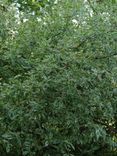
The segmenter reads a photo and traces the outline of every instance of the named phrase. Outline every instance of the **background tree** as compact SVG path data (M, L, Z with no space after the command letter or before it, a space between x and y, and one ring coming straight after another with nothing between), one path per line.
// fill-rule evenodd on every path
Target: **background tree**
M10 155L15 156L58 156L99 155L105 155L116 155L117 139L116 133L117 131L117 104L117 79L117 55L116 51L117 47L116 14L116 8L115 1L107 0L100 4L95 2L81 1L72 0L66 1L61 0L53 4L51 9L44 9L43 14L34 14L27 12L18 12L17 7L13 5L9 5L6 0L1 3L8 10L1 9L0 14L0 94L0 152L2 156ZM22 18L27 20L21 22Z

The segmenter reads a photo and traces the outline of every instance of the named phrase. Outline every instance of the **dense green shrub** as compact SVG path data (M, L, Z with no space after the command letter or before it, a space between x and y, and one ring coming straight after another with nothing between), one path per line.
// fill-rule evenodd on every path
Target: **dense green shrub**
M15 16L16 8L6 5L7 11L0 9L0 43L0 150L1 156L70 156L74 155L78 156L95 154L99 152L103 155L105 153L111 155L113 151L116 155L117 140L116 135L117 117L116 113L117 93L117 51L116 10L116 1L108 1L97 3L93 3L74 0L64 0L54 4L51 10L44 11L40 16L19 13L19 17ZM27 17L28 21L22 23L23 19Z

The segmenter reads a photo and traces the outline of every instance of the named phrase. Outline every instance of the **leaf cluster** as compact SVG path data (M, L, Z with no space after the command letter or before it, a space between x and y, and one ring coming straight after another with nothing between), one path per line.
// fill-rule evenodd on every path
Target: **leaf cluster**
M117 48L116 13L115 6L112 2L103 4L101 6L96 3L93 4L97 13L93 12L88 2L81 1L59 1L51 10L40 16L29 16L28 21L19 23L12 8L9 8L7 12L0 10L0 97L0 152L2 156L73 156L94 155L105 152L105 155L116 155L117 139L117 73Z

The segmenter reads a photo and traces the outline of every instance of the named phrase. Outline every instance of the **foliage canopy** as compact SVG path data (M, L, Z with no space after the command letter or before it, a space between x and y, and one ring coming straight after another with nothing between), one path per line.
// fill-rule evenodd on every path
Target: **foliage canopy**
M110 151L116 154L117 140L117 81L117 29L117 18L116 1L108 0L102 2L77 0L60 0L53 3L51 9L43 9L42 14L38 15L33 15L25 12L16 14L17 9L14 5L9 5L8 1L4 0L2 3L8 10L0 9L0 95L0 152L2 156L76 156L89 155L107 151L106 155ZM32 1L26 1L27 3Z

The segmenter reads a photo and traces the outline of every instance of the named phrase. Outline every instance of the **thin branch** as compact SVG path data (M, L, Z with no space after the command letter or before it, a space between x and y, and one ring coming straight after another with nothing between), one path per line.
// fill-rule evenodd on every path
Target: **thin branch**
M105 126L106 130L109 134L116 134L117 132L116 128L114 128L114 125L110 126L109 124L99 120L100 119L93 119L95 123L96 122L98 124L100 124L104 126Z

